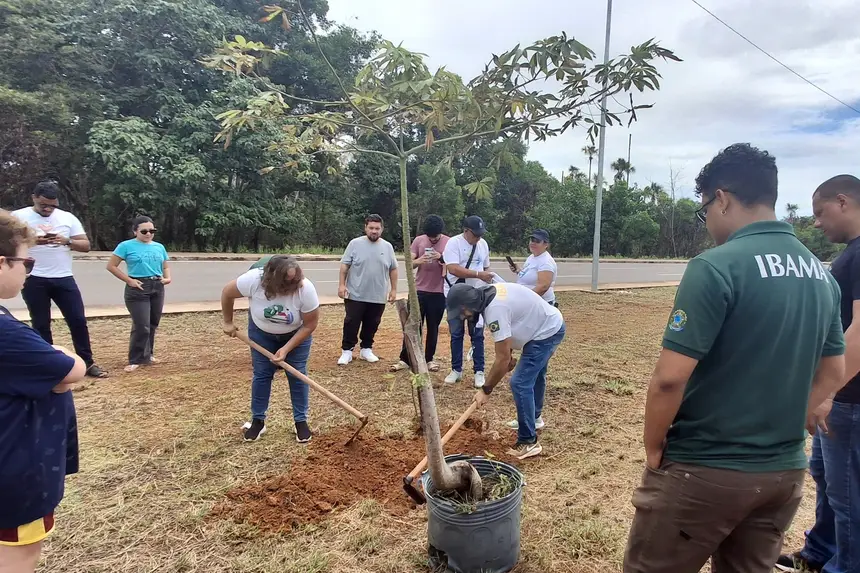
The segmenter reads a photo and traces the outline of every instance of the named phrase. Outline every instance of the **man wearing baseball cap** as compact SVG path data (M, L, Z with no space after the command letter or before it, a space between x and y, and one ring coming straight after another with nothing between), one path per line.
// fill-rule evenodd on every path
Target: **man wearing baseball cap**
M484 384L475 395L475 401L482 407L487 401L490 394L507 372L513 371L510 384L517 411L518 426L516 446L507 453L521 460L538 455L543 451L536 434L536 419L540 417L543 410L547 368L550 359L565 336L566 328L561 312L555 307L547 304L538 294L528 287L512 283L502 283L475 287L465 284L451 286L446 303L449 320L473 323L483 318L494 339L495 360ZM512 358L512 350L522 350L519 362Z
M445 247L442 258L445 269L443 289L446 296L453 285L465 283L474 287L492 282L494 276L488 270L490 263L490 254L487 242L482 238L486 231L483 219L476 215L465 217L462 224L463 232L451 238ZM463 342L465 334L462 320L452 320L450 313L448 319L451 338L452 370L445 380L446 384L455 384L463 378ZM474 387L481 387L484 383L484 336L483 323L479 320L469 332L472 345L475 374Z

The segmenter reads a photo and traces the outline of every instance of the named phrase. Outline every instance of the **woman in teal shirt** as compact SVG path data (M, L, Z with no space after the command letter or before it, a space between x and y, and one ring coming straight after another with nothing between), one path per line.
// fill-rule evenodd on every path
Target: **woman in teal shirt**
M156 231L151 217L139 216L133 222L133 230L135 238L121 242L114 251L107 265L107 270L126 284L124 298L132 319L132 327L128 354L129 364L125 368L125 372L132 372L142 365L157 363L153 355L155 334L160 321L164 302L164 286L170 284L171 280L168 262L169 258L164 246L154 240ZM119 265L122 260L126 262L127 274L120 270Z

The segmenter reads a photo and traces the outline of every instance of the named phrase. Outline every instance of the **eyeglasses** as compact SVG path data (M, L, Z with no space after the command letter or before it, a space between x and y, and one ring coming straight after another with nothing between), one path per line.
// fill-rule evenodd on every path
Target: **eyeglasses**
M152 234L153 236L155 235L157 230L155 229L142 229L138 231L143 235Z
M29 274L31 273L34 267L35 263L35 259L31 257L24 258L20 257L5 257L7 261L14 261L23 262L26 273Z
M714 202L716 198L716 194L712 198L705 203L698 209L696 210L695 214L697 218L702 224L706 224L707 214L707 208L710 204Z

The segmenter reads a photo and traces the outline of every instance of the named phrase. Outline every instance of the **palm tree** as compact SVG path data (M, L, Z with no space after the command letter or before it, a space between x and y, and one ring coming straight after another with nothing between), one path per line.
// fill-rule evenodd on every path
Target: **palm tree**
M797 204L787 203L785 207L787 212L787 221L793 224L797 220L799 207Z
M585 182L585 174L578 167L571 165L568 169L568 177L574 181L579 182Z
M629 180L630 174L636 171L634 167L624 158L619 158L610 165L611 169L615 171L615 180L619 181L625 180L629 187Z
M655 204L663 198L668 196L662 186L656 183L651 183L642 190L642 197L647 201Z
M588 146L584 146L581 151L588 157L589 162L588 177L589 185L591 184L592 168L592 164L594 156L597 155L598 151L596 147L592 145Z

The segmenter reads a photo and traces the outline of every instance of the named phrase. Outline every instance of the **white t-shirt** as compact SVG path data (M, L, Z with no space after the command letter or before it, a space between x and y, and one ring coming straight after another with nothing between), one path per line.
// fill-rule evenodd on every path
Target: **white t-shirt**
M298 330L303 324L302 313L308 313L319 307L319 301L317 292L311 281L305 278L299 288L289 295L277 297L271 300L267 299L261 284L262 280L263 268L249 270L237 279L237 288L242 295L249 298L249 312L254 324L262 330L270 334L286 334Z
M553 288L556 281L557 271L557 265L549 252L545 252L537 257L530 255L526 260L524 265L518 274L517 284L523 285L532 288L536 287L538 280L538 273L542 271L549 271L553 273L553 277L550 287L542 296L545 301L550 302L555 300Z
M443 253L444 264L456 264L466 268L472 248L463 235L463 233L450 238ZM474 255L468 268L477 271L483 271L490 266L490 256L488 244L484 239L480 239L476 246ZM443 281L444 294L447 295L451 286L460 278L446 272L447 281ZM467 278L464 283L473 286L480 286L488 284L477 278Z
M27 207L11 212L17 217L28 224L39 237L49 233L55 233L60 236L69 237L86 234L79 219L69 212L56 208L49 217L44 217L38 213L31 207ZM31 257L35 258L35 265L31 275L44 278L60 278L72 276L72 252L70 246L60 245L34 245L29 251Z
M495 284L496 295L483 312L484 323L491 333L494 342L500 342L511 337L513 349L521 350L528 342L547 339L556 334L564 323L561 312L555 307L548 304L532 290L527 287L513 283Z

